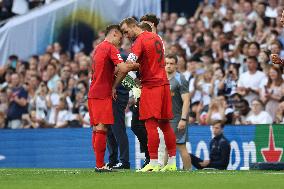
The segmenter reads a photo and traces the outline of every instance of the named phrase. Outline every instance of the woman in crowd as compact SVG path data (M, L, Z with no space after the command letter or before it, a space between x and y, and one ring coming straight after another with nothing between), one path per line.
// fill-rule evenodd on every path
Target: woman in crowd
M275 120L275 117L278 105L279 105L279 101L284 94L284 82L283 82L281 70L277 67L276 66L272 66L269 70L268 77L268 81L267 81L265 86L262 88L261 97L262 102L265 104L265 110L269 113L273 120Z

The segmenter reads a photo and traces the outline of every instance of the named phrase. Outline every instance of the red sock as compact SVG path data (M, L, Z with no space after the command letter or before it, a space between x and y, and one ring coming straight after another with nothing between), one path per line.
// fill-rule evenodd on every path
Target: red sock
M95 155L95 143L96 131L93 131L92 134L92 145L94 153Z
M158 131L157 129L159 125L158 126L158 121L155 119L149 119L145 121L145 126L147 131L148 143L148 149L150 157L150 159L158 159L158 150L160 141Z
M162 131L164 135L165 143L168 151L169 157L176 156L176 137L174 132L170 125L169 121L162 121L160 122L159 123L159 127Z
M96 167L99 168L103 167L104 165L104 158L106 147L106 132L101 130L97 130L96 132L95 139L95 149L96 163Z

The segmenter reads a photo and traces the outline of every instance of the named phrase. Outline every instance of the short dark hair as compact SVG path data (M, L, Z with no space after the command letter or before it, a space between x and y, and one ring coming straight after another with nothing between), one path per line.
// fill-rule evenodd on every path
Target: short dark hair
M8 59L12 61L13 60L19 61L18 60L18 56L13 54L14 55L10 55Z
M140 22L145 21L147 21L153 23L155 27L157 27L160 21L159 17L158 19L157 16L154 14L147 14L145 15L140 18Z
M39 61L39 56L37 55L32 55L31 58L36 59L34 60Z
M256 56L248 56L246 60L250 59L257 63L258 63L258 60Z
M214 22L213 20L212 27L212 28L221 27L219 28L223 29L223 23L219 20L215 20Z
M178 59L176 54L167 54L165 58L172 59L174 59L176 64L177 64L178 60Z
M150 25L146 23L141 23L140 22L139 27L144 31L152 32L152 29Z
M248 46L249 48L251 45L255 45L256 46L258 50L260 50L260 46L258 42L254 41L253 41L249 43Z
M115 30L119 30L117 31L121 32L119 25L118 25L112 24L114 25L108 25L106 28L105 32L105 36L106 36L111 32L109 31Z
M220 120L217 120L213 122L212 126L219 124L223 130L224 126L225 127L224 121Z
M264 107L264 103L259 99L261 98L256 98L252 100L252 102L255 101L261 104L262 107Z
M134 25L138 26L138 22L132 17L129 17L124 19L120 22L119 26L122 27L123 24L126 24L127 26Z
M52 62L49 62L46 67L47 68L48 66L52 66L56 71L57 67L56 64Z
M245 99L242 98L242 99L238 102L243 104L247 107L249 107L249 102Z

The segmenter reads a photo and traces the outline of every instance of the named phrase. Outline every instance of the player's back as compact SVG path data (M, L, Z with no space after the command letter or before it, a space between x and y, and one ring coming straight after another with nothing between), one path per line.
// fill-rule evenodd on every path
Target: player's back
M92 81L90 86L90 90L88 96L90 98L105 98L111 95L111 89L113 81L114 72L115 66L111 59L111 51L114 46L110 43L108 41L104 41L97 45L97 46L93 53L92 58L93 61L92 66Z
M139 35L135 42L134 47L136 45L141 46L138 48L141 48L141 53L137 62L141 64L140 69L141 76L142 86L149 87L157 86L161 86L169 83L166 75L165 68L164 52L163 45L162 41L158 35L151 32L143 32L143 33Z

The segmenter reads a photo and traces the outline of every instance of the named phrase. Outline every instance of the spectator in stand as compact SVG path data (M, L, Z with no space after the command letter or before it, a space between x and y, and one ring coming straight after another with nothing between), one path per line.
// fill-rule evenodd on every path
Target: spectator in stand
M275 107L278 107L280 99L284 96L284 84L281 71L280 68L276 67L277 66L272 66L269 71L268 80L265 85L262 89L261 94L261 99L262 101L265 105L265 111L267 111L272 118L274 121L275 119L277 108Z
M272 118L269 114L269 113L263 110L263 104L261 100L260 99L256 99L252 101L252 108L250 114L246 120L246 124L272 124L273 122Z
M60 97L59 102L59 103L56 108L55 112L54 121L54 128L63 128L68 126L68 122L70 119L70 112L68 110L67 102L65 97Z
M283 124L284 122L284 97L282 97L279 102L279 104L277 108L276 117L275 122L278 124Z
M36 119L40 121L40 122L44 122L45 119L46 121L48 114L48 108L47 104L48 104L47 94L49 93L47 85L43 82L39 85L39 87L36 93L35 100L36 115Z
M2 90L2 92L0 89L0 112L4 113L5 115L7 114L8 106L8 100L6 90Z
M265 74L257 69L258 67L258 62L256 57L255 56L251 56L247 58L246 63L248 67L248 71L240 75L240 79L238 81L238 89L237 87L238 93L239 93L251 104L253 99L259 97L260 87L261 89L261 83L265 77Z
M49 93L47 99L47 105L49 109L49 113L48 122L50 124L55 124L56 119L55 117L57 108L60 102L60 97L63 97L64 95L64 83L60 80L58 80L56 84L56 86L55 90L49 90Z
M48 87L50 91L54 91L56 87L57 83L58 80L59 82L60 78L57 73L57 68L56 64L52 63L49 63L47 66L46 70L48 75L49 79L47 83Z
M22 115L26 113L27 113L28 109L27 104L28 104L27 100L28 98L28 94L26 90L22 87L20 82L19 74L15 73L11 75L11 88L7 89L10 91L8 93L9 105L7 114L8 128L13 129L17 129L21 128L21 123Z
M203 75L203 76L197 84L197 87L201 92L202 97L201 95L203 105L205 106L210 104L212 94L213 94L214 87L212 83L213 71L211 70L207 70Z
M225 122L226 120L225 112L226 108L224 103L221 103L220 105L220 101L216 98L214 98L211 102L209 106L209 110L207 116L206 114L206 119L205 123L210 125L217 121L221 121Z
M238 65L236 64L230 64L228 67L228 69L225 75L218 85L219 92L220 92L229 97L233 94L236 93L237 89L238 77Z
M246 120L248 119L250 111L251 110L249 105L248 101L244 99L240 99L240 101L235 103L235 109L233 117L234 121L232 122L237 125L240 124L246 124Z
M4 129L5 127L5 120L6 116L5 118L5 113L0 111L0 129Z

